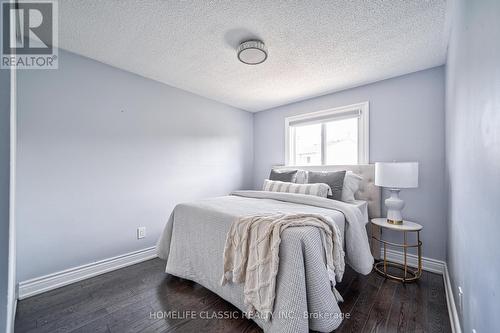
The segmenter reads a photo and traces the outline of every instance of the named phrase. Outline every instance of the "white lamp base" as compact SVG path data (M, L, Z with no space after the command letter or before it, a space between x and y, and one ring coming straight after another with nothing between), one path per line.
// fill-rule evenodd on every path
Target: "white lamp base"
M402 224L403 220L401 212L405 205L404 201L399 198L399 194L400 190L398 189L390 189L390 197L385 200L385 204L388 210L387 213L387 222L394 224Z

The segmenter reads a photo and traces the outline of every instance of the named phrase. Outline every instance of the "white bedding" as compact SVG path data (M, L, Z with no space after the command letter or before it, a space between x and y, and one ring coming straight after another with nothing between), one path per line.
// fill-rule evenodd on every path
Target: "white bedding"
M368 209L368 202L364 200L353 200L355 201L346 202L348 203L356 206L361 211L363 218L364 222L367 223L369 222Z
M177 276L195 281L216 293L243 311L247 310L243 300L243 284L228 284L221 286L219 282L223 272L223 251L227 232L235 219L248 215L282 213L309 213L326 215L336 223L343 236L346 253L346 262L357 271L365 275L371 271L373 263L365 227L366 219L362 211L362 203L350 204L323 198L297 194L256 191L238 191L229 196L201 200L191 203L178 205L173 212L158 243L158 253L160 257L167 260L166 272ZM267 332L307 332L311 330L330 332L339 326L342 320L341 313L331 288L321 244L320 232L315 227L294 227L283 231L280 247L280 257L273 317L267 322L258 318L252 318Z

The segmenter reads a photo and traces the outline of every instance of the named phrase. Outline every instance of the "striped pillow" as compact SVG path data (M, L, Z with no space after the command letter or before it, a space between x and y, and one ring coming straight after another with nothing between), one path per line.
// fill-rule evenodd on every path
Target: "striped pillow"
M311 195L318 196L326 198L331 192L330 186L324 183L304 184L291 183L289 182L274 181L266 179L263 186L263 191L278 192L283 192L301 194Z

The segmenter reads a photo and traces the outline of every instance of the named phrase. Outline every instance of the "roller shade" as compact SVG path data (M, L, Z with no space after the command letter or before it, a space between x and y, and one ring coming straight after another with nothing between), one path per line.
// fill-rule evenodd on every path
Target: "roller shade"
M320 115L316 117L309 118L300 120L301 119L290 121L288 125L294 127L301 126L310 125L327 122L331 121L335 121L344 119L355 118L359 118L361 115L361 109L356 109L354 110L350 110L343 112L337 113L334 115Z

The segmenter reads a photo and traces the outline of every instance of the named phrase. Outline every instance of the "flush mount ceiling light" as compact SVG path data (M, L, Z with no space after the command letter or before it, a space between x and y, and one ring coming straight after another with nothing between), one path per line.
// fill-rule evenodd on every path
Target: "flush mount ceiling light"
M266 48L263 42L259 40L250 40L244 42L240 44L237 50L237 55L239 60L243 63L250 65L256 65L264 62L267 58L268 53Z

